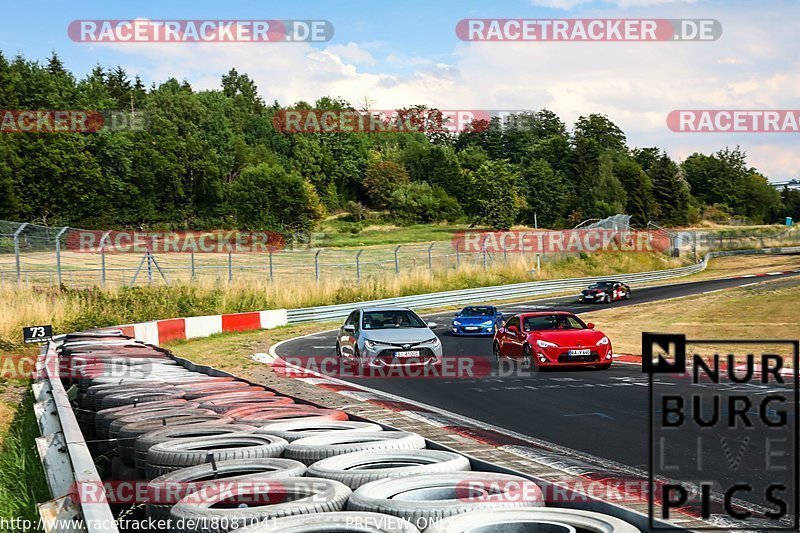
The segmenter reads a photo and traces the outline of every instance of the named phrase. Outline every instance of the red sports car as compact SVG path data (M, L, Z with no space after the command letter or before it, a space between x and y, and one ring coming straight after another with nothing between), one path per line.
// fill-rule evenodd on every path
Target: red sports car
M611 341L602 332L594 330L594 323L585 323L572 313L559 311L546 311L519 314L509 319L496 331L493 341L493 354L496 359L507 358L519 360L528 368L587 366L603 369L610 367L613 359Z

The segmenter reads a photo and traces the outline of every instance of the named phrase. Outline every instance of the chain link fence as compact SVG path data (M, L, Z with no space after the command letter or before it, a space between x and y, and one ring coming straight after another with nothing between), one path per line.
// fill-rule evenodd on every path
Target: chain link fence
M5 221L0 220L0 283L12 283L74 287L109 286L129 286L155 284L250 281L294 282L314 280L348 279L359 282L373 276L396 275L422 270L436 272L455 269L468 265L486 269L515 262L524 262L531 271L542 263L574 254L560 253L544 254L524 254L493 248L480 251L462 251L450 241L393 245L380 245L355 248L316 248L310 245L301 245L295 249L278 247L262 251L201 253L193 249L170 253L154 251L122 252L103 241L110 233ZM76 244L87 234L99 237L95 246L84 248Z

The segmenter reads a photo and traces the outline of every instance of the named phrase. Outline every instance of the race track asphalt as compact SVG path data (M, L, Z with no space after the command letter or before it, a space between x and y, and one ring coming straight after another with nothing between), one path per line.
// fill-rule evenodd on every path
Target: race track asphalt
M552 371L471 379L431 379L353 378L349 381L416 401L604 459L608 459L646 471L648 467L649 417L647 377L638 364L617 363L604 372L590 369ZM766 450L763 440L752 439L746 444L741 468L731 472L729 455L714 441L703 455L703 468L722 484L728 484L743 476L765 482L771 478L762 465ZM634 285L632 300L612 303L612 307L626 306L751 284L764 278L738 278L679 283L663 286L637 289ZM446 356L476 356L491 360L491 338L453 337L448 330L453 313L425 315L439 324L438 333ZM308 337L295 339L281 344L276 351L278 356L334 356L335 332L326 332ZM601 304L580 304L572 297L500 305L504 314L543 309L555 309L581 313L602 308ZM678 460L688 464L696 459L697 437L704 434L692 426L670 435L669 450L676 453L666 460ZM669 380L669 388L687 395L697 391L686 384ZM747 384L747 394L755 398L764 395L766 388ZM793 282L800 282L798 273L769 276L770 280L794 277ZM741 449L741 442L730 442L726 445L735 452ZM740 496L754 503L763 503L763 497Z

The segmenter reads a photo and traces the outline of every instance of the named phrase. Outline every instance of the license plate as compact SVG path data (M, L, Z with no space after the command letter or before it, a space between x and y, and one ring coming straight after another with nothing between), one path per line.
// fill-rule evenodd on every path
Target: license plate
M589 349L580 349L578 350L569 350L569 352L568 352L570 356L587 356L591 354L591 350Z
M420 356L420 351L416 350L411 350L409 351L399 351L395 352L395 357L401 358L418 357Z
M585 295L584 298L587 299L594 299L594 296L592 295Z
M465 327L465 330L470 331L475 331L481 329L478 327Z

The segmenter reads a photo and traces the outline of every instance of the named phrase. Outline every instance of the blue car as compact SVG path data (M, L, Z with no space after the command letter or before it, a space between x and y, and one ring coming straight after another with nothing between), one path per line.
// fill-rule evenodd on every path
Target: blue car
M453 335L493 335L497 327L502 324L503 316L494 306L467 306L457 313L452 322L451 330Z

